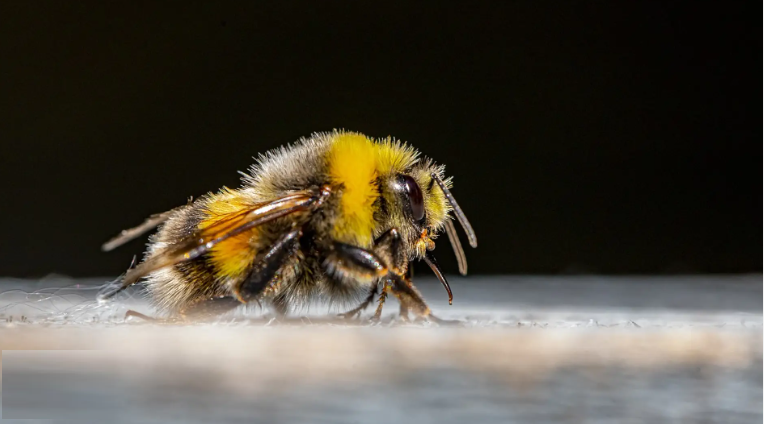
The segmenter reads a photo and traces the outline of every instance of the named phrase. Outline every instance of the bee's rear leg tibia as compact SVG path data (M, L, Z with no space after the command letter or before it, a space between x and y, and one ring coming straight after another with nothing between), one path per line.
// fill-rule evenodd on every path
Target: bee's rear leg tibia
M360 313L368 307L374 300L378 291L377 283L374 283L371 288L367 297L359 306L349 311L342 313L338 314L338 316L347 319L352 319L360 315Z
M242 304L239 300L232 296L220 296L201 300L186 307L180 311L179 315L183 320L190 321L202 321L212 319L231 311Z
M153 322L165 322L166 320L149 316L131 309L126 312L124 318L126 320L131 317L134 317L142 319L146 321Z

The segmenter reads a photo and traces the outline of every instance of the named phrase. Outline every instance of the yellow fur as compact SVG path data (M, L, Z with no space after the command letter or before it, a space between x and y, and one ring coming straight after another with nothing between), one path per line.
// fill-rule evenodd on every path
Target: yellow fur
M334 184L343 186L341 202L342 213L335 224L333 236L341 241L352 243L368 248L372 242L372 234L375 224L373 213L373 204L379 195L375 181L378 175L376 166L377 160L377 146L365 136L357 133L338 133L333 141L328 153L329 174Z
M450 210L444 194L441 190L437 189L432 191L431 195L425 196L425 207L429 214L429 219L433 222L443 222L445 221Z
M438 189L436 184L435 189L428 191L424 191L424 199L429 221L433 223L442 223L446 220L451 209L442 190ZM413 176L421 187L425 187L429 186L432 180L432 176L427 172L427 168L418 167L412 171ZM451 178L444 181L447 187L451 189Z
M411 147L392 140L390 137L377 143L377 160L376 167L380 175L400 173L412 165L416 162L418 153Z
M379 194L376 182L378 176L401 172L416 161L416 154L415 150L398 142L393 142L390 138L376 142L361 134L349 132L340 132L335 135L328 153L329 172L333 183L344 187L341 202L342 214L335 224L333 236L339 240L365 247L371 246L373 233L377 224L374 220L374 212L373 205Z

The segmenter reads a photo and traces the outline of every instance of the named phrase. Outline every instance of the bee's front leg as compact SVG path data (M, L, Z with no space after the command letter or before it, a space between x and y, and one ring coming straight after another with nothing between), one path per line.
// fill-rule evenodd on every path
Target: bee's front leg
M398 300L400 304L400 318L404 321L408 320L409 312L413 312L416 316L423 318L429 318L431 313L429 308L418 291L413 285L407 275L409 271L409 260L402 246L401 234L396 228L392 228L378 238L375 242L375 251L390 264L390 269L385 281L385 287L383 291L383 296L391 292ZM380 298L380 306L374 316L378 318L381 313L381 306L384 302L385 298Z
M408 320L408 312L411 311L419 318L429 319L433 317L430 309L413 283L403 276L393 275L391 280L390 291L398 300L401 306L401 319L405 321Z

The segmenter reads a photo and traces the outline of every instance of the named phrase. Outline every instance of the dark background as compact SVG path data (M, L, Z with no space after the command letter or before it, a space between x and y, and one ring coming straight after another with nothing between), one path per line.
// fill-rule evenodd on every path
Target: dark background
M149 215L184 203L189 196L239 184L237 170L245 170L256 154L314 132L342 128L407 140L443 164L455 178L455 194L478 232L481 247L468 253L473 273L684 273L761 272L762 236L761 5L756 2L537 2L328 3L311 1L259 2L195 5L180 3L14 2L0 5L0 83L1 201L0 275L35 277L53 272L77 276L117 275L143 247L144 238L108 254L99 251L102 241ZM439 258L449 272L456 270L448 245L440 243Z

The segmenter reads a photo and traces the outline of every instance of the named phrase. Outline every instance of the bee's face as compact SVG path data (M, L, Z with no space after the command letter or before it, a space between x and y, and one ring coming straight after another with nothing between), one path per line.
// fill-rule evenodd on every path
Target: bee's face
M417 256L422 257L426 250L431 250L435 247L432 239L442 228L450 208L441 189L436 185L432 173L442 174L442 168L434 166L428 161L405 172L389 175L381 185L381 203L380 212L384 229L395 227L401 232L404 240L413 250Z

